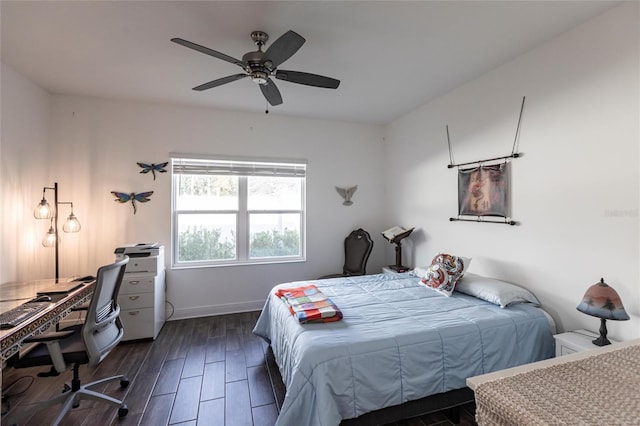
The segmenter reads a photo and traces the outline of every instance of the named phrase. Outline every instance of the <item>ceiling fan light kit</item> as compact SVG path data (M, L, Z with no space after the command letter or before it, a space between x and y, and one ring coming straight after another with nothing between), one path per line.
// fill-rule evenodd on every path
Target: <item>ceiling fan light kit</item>
M341 81L329 77L298 71L277 70L278 66L295 54L306 41L302 36L290 30L277 39L263 53L262 48L269 39L268 34L262 31L253 31L250 36L259 49L244 54L240 60L192 42L179 38L172 38L171 41L181 45L236 65L242 68L244 72L210 81L193 88L193 90L202 91L248 77L259 86L263 95L271 106L282 105L282 97L279 90L271 78L314 87L336 89Z
M256 71L252 73L251 77L253 82L259 84L267 84L269 78L267 73L263 71Z

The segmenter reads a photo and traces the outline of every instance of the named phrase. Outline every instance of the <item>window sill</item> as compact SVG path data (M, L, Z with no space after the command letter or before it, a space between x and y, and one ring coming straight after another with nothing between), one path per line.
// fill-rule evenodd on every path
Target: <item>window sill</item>
M296 259L276 260L258 260L242 262L217 263L215 264L203 264L181 265L171 265L171 270L182 270L197 269L208 268L231 267L256 266L257 265L268 265L306 262L306 258L294 258Z

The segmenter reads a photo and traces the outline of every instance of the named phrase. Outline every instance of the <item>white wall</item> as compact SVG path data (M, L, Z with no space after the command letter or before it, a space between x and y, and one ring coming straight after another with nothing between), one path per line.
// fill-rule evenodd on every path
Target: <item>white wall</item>
M309 159L307 263L168 271L168 298L176 307L176 318L259 308L273 283L308 278L339 270L342 260L341 240L351 229L361 226L369 230L376 243L369 265L370 273L393 261L393 248L379 237L379 231L395 224L418 227L404 245L406 264L426 265L437 251L449 251L472 257L471 271L514 281L534 290L562 329L597 328L597 320L574 311L586 287L602 277L619 292L632 321L608 323L612 336L626 338L640 336L640 274L638 270L639 131L638 3L630 3L613 10L397 120L384 130L380 127L206 109L50 95L8 67L2 65L2 129L1 162L2 230L0 282L47 277L53 273L53 253L39 245L47 225L32 218L32 209L41 197L42 187L59 181L61 200L71 201L84 229L78 234L62 234L61 275L94 273L98 265L112 261L114 248L125 243L157 241L170 248L170 176L139 175L135 161L161 162L172 152L304 158ZM510 153L522 95L527 95L519 147L524 157L513 161L513 217L522 224L516 227L448 222L457 211L456 171L447 169L448 157L444 126L449 123L456 162L463 162ZM133 191L154 190L151 202L140 206L138 214L112 200L111 190ZM359 184L352 207L344 207L333 187Z
M575 310L586 289L602 277L617 290L632 320L625 322L608 321L610 336L624 338L640 337L639 209L639 78L639 3L625 4L580 26L397 120L386 128L386 201L388 221L418 228L410 238L414 246L405 250L412 266L426 266L436 252L445 251L473 258L469 271L513 281L533 290L563 330L582 328L597 330L600 322ZM451 222L447 218L457 215L457 171L446 167L449 162L445 124L449 125L454 158L458 163L505 155L511 152L521 100L525 94L526 98L519 144L523 157L512 161L512 215L520 226Z
M91 273L99 265L113 260L115 248L124 244L157 241L170 250L171 221L170 208L171 192L170 173L159 175L155 182L150 174L142 175L136 161L157 163L168 160L170 152L308 159L307 196L307 261L299 263L222 267L168 271L168 300L175 306L177 318L261 308L271 286L283 282L314 278L324 274L341 271L344 256L342 241L353 228L362 227L371 233L375 243L368 270L376 273L385 262L380 232L383 228L382 178L382 128L377 126L284 117L273 114L255 114L167 105L112 101L81 97L53 96L52 105L51 154L54 166L51 173L74 201L74 209L83 227L78 244L69 243L62 254L61 275ZM140 192L154 190L150 203L138 204L138 212L134 216L131 204L117 204L109 191ZM359 185L351 207L344 206L333 186ZM167 251L167 269L172 263Z
M54 251L43 247L40 242L49 228L48 221L36 220L33 216L33 210L42 198L42 190L44 186L53 186L53 182L48 179L47 148L50 120L50 95L5 64L1 64L0 74L1 100L0 187L1 208L0 261L0 282L31 280L45 275L54 276Z

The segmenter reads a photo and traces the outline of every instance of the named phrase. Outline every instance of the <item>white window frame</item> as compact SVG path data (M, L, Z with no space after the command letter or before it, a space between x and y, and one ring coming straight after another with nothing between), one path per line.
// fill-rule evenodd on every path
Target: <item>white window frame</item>
M262 264L273 264L306 261L306 176L307 160L214 156L204 156L191 154L171 153L171 188L172 192L171 217L172 224L171 247L172 269L182 269L223 266ZM227 213L237 214L236 229L236 259L178 262L178 216L182 213L196 214ZM176 209L177 199L176 175L178 170L184 170L192 165L199 173L203 173L201 166L207 167L207 164L212 164L213 174L227 174L238 176L238 193L239 203L237 212L233 210L180 210ZM258 258L249 258L249 246L250 242L249 221L251 213L274 214L300 213L300 255ZM252 175L261 176L294 176L302 177L301 194L301 209L263 210L248 210L248 181L247 177ZM221 165L225 165L228 169L221 172Z

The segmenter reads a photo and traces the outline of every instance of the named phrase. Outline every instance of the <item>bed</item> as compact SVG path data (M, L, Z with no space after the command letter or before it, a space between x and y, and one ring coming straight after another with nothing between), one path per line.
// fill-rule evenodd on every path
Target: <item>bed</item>
M346 419L362 418L367 413L404 406L413 401L433 398L466 389L465 380L469 377L552 357L554 353L553 324L547 313L530 303L514 303L503 309L497 304L455 291L449 298L421 284L420 278L406 274L391 275L380 274L283 284L276 286L267 299L253 331L270 344L287 392L275 425L336 426ZM276 290L307 285L313 283L338 306L343 315L342 321L300 324L291 314L286 304L275 295ZM460 282L483 278L469 273Z

